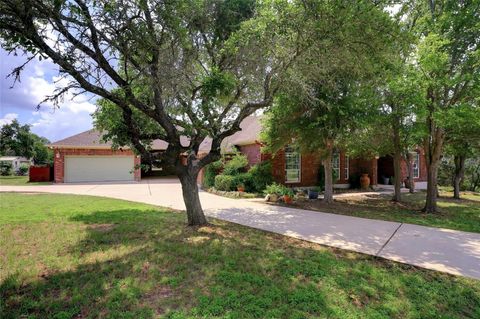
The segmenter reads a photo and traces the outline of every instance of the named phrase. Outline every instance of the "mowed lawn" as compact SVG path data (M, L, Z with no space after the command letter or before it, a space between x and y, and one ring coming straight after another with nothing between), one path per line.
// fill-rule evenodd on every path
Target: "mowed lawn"
M1 193L0 201L0 318L293 318L480 318L480 281L424 270L368 256L325 247L216 220L211 226L194 229L185 226L185 214L152 206L105 198L69 195Z
M49 182L29 182L29 177L27 176L0 176L0 185L11 185L15 186L30 185L45 185L52 184Z
M442 188L440 194L441 196L438 200L438 206L439 212L434 214L426 214L420 211L424 207L426 192L419 192L412 194L406 193L402 193L402 202L396 203L391 201L392 195L390 194L376 195L378 194L355 195L344 197L337 197L334 203L330 204L325 204L321 200L301 202L294 204L296 207L330 213L375 219L400 222L472 232L480 233L480 193L466 192L462 192L460 201L452 198L453 193L448 188Z

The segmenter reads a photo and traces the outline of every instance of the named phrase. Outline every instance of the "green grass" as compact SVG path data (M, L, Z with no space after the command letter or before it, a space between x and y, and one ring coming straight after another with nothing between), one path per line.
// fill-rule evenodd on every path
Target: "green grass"
M52 183L48 182L29 182L29 177L27 176L0 176L0 185L12 185L16 186L29 185L48 185Z
M70 195L1 193L0 202L0 318L251 318L480 318L480 281L447 275L318 245L215 220L212 226L195 229L186 227L184 214L152 206L104 198Z
M315 201L299 202L295 204L297 207L325 212L359 217L401 222L435 227L439 227L464 231L480 233L480 194L476 193L463 193L461 201L451 198L452 193L446 191L442 191L438 200L438 204L439 212L434 214L426 214L420 211L424 207L426 193L422 192L412 194L406 193L402 193L402 203L395 203L391 201L391 195L382 195L370 194L362 196L337 197L334 203L330 204L326 204L321 201Z

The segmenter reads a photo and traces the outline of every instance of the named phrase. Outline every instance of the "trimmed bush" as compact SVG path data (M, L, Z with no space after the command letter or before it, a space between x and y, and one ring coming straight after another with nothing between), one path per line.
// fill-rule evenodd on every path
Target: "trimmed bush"
M225 163L223 173L225 175L237 175L241 173L245 172L248 165L248 160L246 156L240 153L238 153L235 155L229 160Z
M0 175L5 176L6 176L12 175L13 170L12 169L13 167L11 163L10 162L2 161L0 163Z
M218 161L208 164L205 168L204 174L203 185L204 187L209 188L213 187L215 184L215 178L218 174L221 169L222 169L223 165L222 161L218 159Z
M236 188L235 182L235 178L234 176L226 175L216 175L214 185L217 190L224 191L230 191L234 189L235 186Z
M250 182L252 191L261 193L264 189L265 191L266 186L273 182L272 170L271 161L266 161L252 166L248 172L250 178Z
M18 168L17 173L19 176L23 176L27 175L29 170L29 166L25 164L23 164Z

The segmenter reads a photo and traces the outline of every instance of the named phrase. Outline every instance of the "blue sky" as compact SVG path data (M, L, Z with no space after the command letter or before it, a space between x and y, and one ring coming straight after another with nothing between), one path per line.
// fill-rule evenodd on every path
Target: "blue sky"
M73 99L70 93L59 106L56 110L51 102L47 102L37 111L36 107L45 97L53 92L56 86L61 86L62 80L57 84L53 83L59 80L58 67L47 60L40 61L36 60L30 62L24 70L21 77L21 82L17 82L12 89L13 78L6 78L13 68L20 65L26 60L26 56L16 56L10 55L0 48L0 126L15 119L24 124L30 124L34 133L47 138L52 142L92 128L92 119L90 115L95 109L95 102L86 94Z

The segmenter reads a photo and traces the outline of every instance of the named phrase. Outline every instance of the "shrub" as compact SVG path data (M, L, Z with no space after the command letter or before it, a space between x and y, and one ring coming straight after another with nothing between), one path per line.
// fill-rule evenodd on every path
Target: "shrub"
M225 175L237 175L243 172L245 172L246 168L248 165L248 160L246 156L240 153L237 153L229 160L225 163L223 173Z
M23 176L27 175L29 170L29 166L25 164L22 164L18 169L17 173L19 176Z
M214 186L215 184L215 177L216 177L223 166L222 160L218 160L218 161L210 163L205 167L203 183L204 187L209 188Z
M235 179L235 177L230 175L225 175L221 174L223 175L216 175L214 185L217 190L226 191L231 191L237 185L234 185Z
M272 171L272 167L270 161L266 161L252 166L248 172L250 176L250 180L252 191L257 192L261 192L265 189L267 185L271 184L273 182Z
M0 164L0 175L5 176L7 176L12 175L12 169L13 167L11 163L9 162L1 161Z

